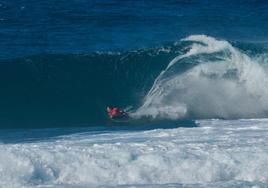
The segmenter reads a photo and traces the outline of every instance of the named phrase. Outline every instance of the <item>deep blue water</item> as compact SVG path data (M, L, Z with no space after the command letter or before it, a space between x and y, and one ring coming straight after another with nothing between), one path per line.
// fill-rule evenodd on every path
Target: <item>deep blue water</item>
M156 78L172 59L179 55L186 53L192 43L176 42L183 38L192 35L201 34L227 41L247 55L253 58L265 55L267 51L268 27L268 2L260 0L215 1L209 0L200 1L196 0L138 1L103 0L97 1L75 0L65 1L59 0L37 1L29 0L13 1L1 0L0 5L0 121L2 127L34 127L87 126L103 124L107 123L105 108L108 104L123 107L131 107L135 110L144 102L144 98L152 86ZM191 109L186 118L237 118L241 116L236 114L231 116L207 114L202 116L197 115ZM176 74L181 74L198 64L199 60L190 64L192 58L181 62ZM265 117L266 113L258 113L243 117ZM211 58L216 58L215 54L211 54ZM261 63L265 64L266 60Z
M89 0L72 0L68 1L58 0L39 1L29 0L2 0L0 3L0 58L11 58L36 54L62 53L66 54L81 53L88 53L96 51L125 51L131 49L143 48L160 46L166 43L175 41L183 37L194 34L204 34L236 41L256 41L260 42L267 41L268 25L268 3L264 0L238 0L234 1L230 0L217 1L207 0L202 1L196 0L160 0L154 1L150 0L146 1L141 0L135 1L128 0L124 1L118 0L101 0L97 1Z

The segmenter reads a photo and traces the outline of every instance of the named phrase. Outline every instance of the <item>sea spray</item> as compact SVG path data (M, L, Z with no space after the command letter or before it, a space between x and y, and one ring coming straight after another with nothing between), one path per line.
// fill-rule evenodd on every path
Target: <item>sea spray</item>
M257 43L252 44L243 42L239 43L232 43L203 35L193 35L174 43L169 43L159 47L114 53L109 52L82 54L43 54L15 59L3 60L0 64L0 84L3 89L0 95L1 102L0 109L0 127L46 127L85 126L103 125L107 124L107 115L105 110L107 105L122 107L133 106L133 116L138 118L149 116L155 119L175 119L186 118L190 119L201 118L229 118L264 117L267 113L267 66L268 62L267 49L263 44Z
M217 39L203 35L193 35L181 40L181 43L190 43L189 50L185 53L174 58L156 79L152 87L145 98L142 106L132 115L135 117L148 116L154 118L174 119L183 118L225 118L258 117L263 117L267 115L268 109L268 78L267 70L262 66L267 62L267 58L252 58L245 53L234 47L226 41ZM195 65L183 73L179 72L180 70L175 66L183 62Z

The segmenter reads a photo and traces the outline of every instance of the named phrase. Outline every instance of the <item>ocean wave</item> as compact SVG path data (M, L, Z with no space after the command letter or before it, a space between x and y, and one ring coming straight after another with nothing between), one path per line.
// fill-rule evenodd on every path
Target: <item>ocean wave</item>
M258 57L251 57L244 52L235 47L230 43L224 40L218 40L212 37L201 35L193 35L181 40L182 43L187 42L191 42L188 51L174 58L155 80L154 84L145 98L142 106L138 109L134 115L138 117L143 116L150 116L154 118L169 118L173 119L184 118L223 118L227 119L240 118L266 117L268 110L267 98L268 96L268 73L265 65L268 61L266 52ZM186 62L194 66L181 74L178 65L182 62Z
M105 109L107 105L118 106L124 108L130 106L134 108L139 105L142 99L150 87L160 70L164 68L169 59L172 59L179 47L172 45L168 45L159 48L151 49L142 49L134 51L122 52L98 52L86 54L43 54L16 59L2 60L0 64L0 71L1 87L4 90L0 94L2 101L0 108L0 122L3 127L24 127L29 125L29 127L52 126L89 126L93 123L103 123L107 122L107 117Z
M105 110L107 105L118 106L122 108L132 107L131 117L138 118L148 117L155 120L162 119L187 119L220 118L230 119L237 118L250 118L265 117L268 111L266 98L268 94L267 85L267 49L261 44L231 43L225 40L202 35L192 35L174 43L157 48L145 49L123 52L98 52L86 54L43 54L16 59L2 60L0 66L1 87L3 90L0 94L1 101L0 112L0 124L4 127L74 126L89 126L93 123L107 124L107 116Z

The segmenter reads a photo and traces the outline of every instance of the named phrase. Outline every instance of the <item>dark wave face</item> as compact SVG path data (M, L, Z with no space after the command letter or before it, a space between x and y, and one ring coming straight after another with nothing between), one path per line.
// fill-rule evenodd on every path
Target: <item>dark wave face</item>
M0 64L0 82L1 88L0 99L0 124L10 126L17 126L17 124L23 124L33 126L34 124L55 125L71 124L86 125L97 122L101 123L106 122L107 118L105 108L109 105L124 107L131 106L138 106L141 100L151 86L155 78L166 65L175 55L175 47L170 46L172 52L167 52L164 47L160 49L152 49L129 52L117 53L98 53L75 55L39 55L22 58L3 61Z
M267 47L263 44L238 43L234 46L226 41L213 39L215 38L199 35L194 35L176 43L153 49L148 49L118 53L97 53L74 55L37 55L18 59L4 60L0 63L0 78L1 82L0 105L0 122L3 127L40 126L89 126L94 124L103 125L109 123L105 109L107 105L118 106L124 108L132 108L132 115L134 119L148 118L156 120L196 119L205 118L224 118L231 119L236 118L263 117L267 115L268 109L264 102L268 93L265 87L268 81L266 65L267 61Z
M94 125L98 126L107 124L106 106L111 105L131 109L131 117L138 120L142 119L155 121L185 119L220 118L221 119L267 117L266 98L267 61L268 5L267 1L231 0L218 1L204 0L160 0L156 1L112 0L87 1L83 0L50 0L44 1L24 0L18 1L0 0L0 127L26 127L89 126Z

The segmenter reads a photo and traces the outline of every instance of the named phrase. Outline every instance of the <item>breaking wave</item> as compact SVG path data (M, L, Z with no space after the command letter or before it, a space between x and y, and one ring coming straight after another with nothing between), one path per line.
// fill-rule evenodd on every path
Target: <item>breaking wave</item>
M117 106L131 109L131 115L136 118L150 117L157 121L160 119L185 119L224 118L228 119L239 118L255 118L267 116L268 108L267 49L263 43L233 43L203 35L192 35L173 44L168 44L156 48L122 52L99 52L87 54L43 54L16 59L2 60L0 64L0 84L3 89L1 93L0 118L1 127L77 126L89 126L93 124L106 124L107 116L105 110L107 105Z
M174 58L159 75L154 82L152 87L146 96L142 105L133 115L137 117L144 116L149 116L155 118L169 118L173 119L184 118L224 118L228 119L237 118L266 117L268 110L268 74L266 66L268 61L266 53L253 57L226 41L203 35L193 35L181 40L180 43L185 43L189 44L188 50ZM189 69L181 73L180 65L184 63L192 65Z

